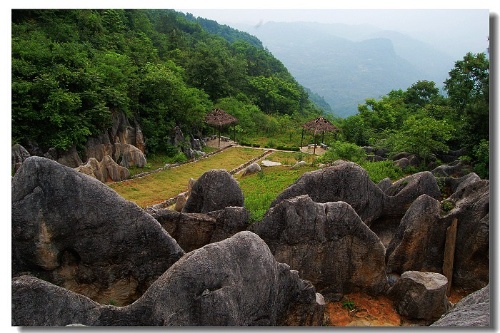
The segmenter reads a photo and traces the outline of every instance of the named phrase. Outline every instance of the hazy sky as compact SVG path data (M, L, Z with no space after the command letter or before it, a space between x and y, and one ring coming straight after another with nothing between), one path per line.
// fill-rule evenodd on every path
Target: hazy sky
M429 42L454 57L462 57L467 52L484 52L488 46L489 26L490 13L488 9L379 9L332 9L328 8L320 9L293 9L285 7L281 9L226 9L222 8L216 9L178 9L179 11L192 13L193 15L215 20L220 23L229 25L236 24L250 24L256 26L270 21L283 22L291 22L296 21L326 23L342 23L352 25L370 25L387 30L393 30L406 33L423 41Z

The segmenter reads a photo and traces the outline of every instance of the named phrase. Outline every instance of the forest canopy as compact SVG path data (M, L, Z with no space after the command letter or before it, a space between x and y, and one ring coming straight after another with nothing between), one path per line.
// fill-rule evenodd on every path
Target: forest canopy
M451 68L442 94L432 81L420 80L406 89L393 90L378 99L368 98L359 106L357 114L344 119L335 117L322 98L312 93L313 103L306 89L295 80L284 66L253 36L213 21L170 10L81 9L73 10L12 10L12 141L24 145L36 144L44 151L52 147L63 151L73 147L82 149L89 137L98 135L110 127L113 113L121 112L142 128L148 154L163 153L170 150L167 137L177 125L189 136L200 137L209 131L203 117L214 108L222 108L239 120L235 130L249 137L266 137L270 145L279 136L288 138L287 143L296 146L302 124L318 116L328 117L340 130L332 140L363 146L368 145L388 150L392 154L402 151L418 155L425 160L436 153L462 149L480 176L489 177L489 59L485 53L468 53Z
M178 126L187 133L197 135L202 133L204 116L218 103L227 104L229 100L252 113L253 119L265 119L265 115L287 115L302 118L323 113L309 99L307 94L279 61L270 54L255 37L212 21L169 10L123 10L117 9L83 10L12 10L12 141L24 144L32 141L44 149L52 147L65 150L73 146L82 147L89 136L96 135L110 126L112 112L123 112L130 118L141 124L149 153L160 152L165 149L165 138L173 127Z

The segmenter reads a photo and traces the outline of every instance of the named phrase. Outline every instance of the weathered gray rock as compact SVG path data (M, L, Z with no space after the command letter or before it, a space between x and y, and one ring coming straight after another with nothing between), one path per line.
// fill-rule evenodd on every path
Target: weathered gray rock
M94 158L98 161L102 161L105 156L113 156L113 152L114 144L110 142L108 134L104 133L96 137L92 137L88 139L85 148L85 154L87 159Z
M452 208L443 211L440 202L426 195L419 197L407 211L388 247L386 252L388 273L394 272L400 274L405 271L412 270L432 271L441 273L444 257L444 250L446 235L446 229L454 219L458 220L452 285L469 290L477 290L489 284L489 181L475 179L472 175L459 185L456 191L446 200Z
M262 162L261 160L261 165L267 167L280 166L282 165L281 162L277 162L268 160L263 160Z
M74 168L77 167L83 163L76 149L76 146L72 146L72 147L63 153L57 155L57 159L56 160L57 162L66 166Z
M136 166L141 168L145 166L147 162L144 153L139 149L131 144L127 144L115 143L114 146L113 159L120 165L126 168L129 168L133 166Z
M245 168L242 174L242 176L245 176L257 173L262 170L259 164L255 162Z
M104 183L111 181L121 181L130 178L130 173L128 169L119 165L108 155L105 155L101 162L98 161L94 158L90 158L87 163L76 168L75 170L95 178Z
M398 159L406 158L408 159L415 155L405 152L400 152L393 156L392 155L392 160L395 161L400 160Z
M489 282L489 265L490 253L489 242L490 238L489 231L489 180L478 181L465 183L456 190L447 200L453 203L454 208L444 217L449 220L454 218L458 218L458 224L455 257L454 272L452 281L454 285L460 286L466 289L477 290L486 286Z
M394 160L394 165L403 169L407 168L410 164L408 158L404 157L399 159L395 161Z
M446 229L451 223L451 221L441 220L440 215L441 209L439 201L436 200L427 195L423 194L413 203L404 216L386 251L387 263L387 272L394 272L400 274L406 271L428 271L441 272L444 255L444 250Z
M439 319L429 326L454 327L492 327L492 323L490 319L490 290L489 285L475 292L468 295L460 301L451 309Z
M403 216L412 203L421 195L425 194L433 198L437 199L441 197L441 193L435 177L429 171L424 171L403 178L393 183L385 192L387 197L384 203L384 209L381 215L388 216Z
M431 172L433 174L437 177L462 177L470 173L470 166L463 162L464 161L457 160L447 165L441 165L433 169Z
M12 146L11 150L12 172L15 173L20 168L22 164L27 158L31 156L27 150L22 146L21 145L16 143Z
M366 157L366 161L367 160L371 162L374 162L383 161L387 159L378 155L367 155Z
M118 304L127 304L138 298L151 283L185 253L175 241L161 226L158 222L134 203L127 201L101 182L51 160L39 157L29 157L12 180L12 271L13 277L27 272L40 278L87 296L101 303L106 303L112 299Z
M174 208L175 211L180 212L181 212L184 207L186 202L187 202L188 196L187 192L183 192L185 193L181 193L178 195L177 196Z
M383 192L387 191L392 185L392 183L391 179L387 177L380 181L377 185Z
M295 163L292 167L293 169L297 169L308 164L307 163L306 161L299 161Z
M248 225L248 211L243 207L227 207L226 209L211 212L207 214L201 213L182 213L166 209L157 210L151 214L173 238L174 238L184 251L188 252L202 247L207 244L223 240L230 237L238 232L245 230Z
M227 207L221 210L213 211L206 214L209 216L215 218L216 222L216 227L211 237L211 242L217 242L225 239L230 237L238 232L243 231L247 229L249 225L249 214L248 210L244 207Z
M315 202L323 203L328 202L344 201L351 205L364 222L368 225L373 221L380 217L383 211L385 196L383 192L370 180L365 170L353 162L338 161L332 166L319 170L303 174L296 182L286 189L271 203L271 207L273 207L283 200L306 194Z
M245 230L224 241L208 245L185 255L156 280L140 299L132 304L121 308L107 305L100 305L88 299L31 277L18 278L13 280L13 325L28 326L63 326L76 323L89 326L268 326L283 325L290 321L298 325L321 325L323 320L324 304L310 282L300 279L297 272L292 270L286 265L276 261L266 245L258 236Z
M394 301L396 309L399 314L410 318L428 320L435 320L447 311L451 306L446 296L446 292L448 281L445 276L438 273L413 271L407 271L402 274L400 279L389 289L388 294Z
M278 261L289 264L291 268L300 272L302 277L312 282L318 291L327 296L342 294L354 291L360 291L376 294L383 292L387 286L387 280L385 272L385 249L380 240L362 221L351 206L344 202L315 203L308 195L282 200L267 212L262 221L252 225L250 229L259 235L267 244Z
M188 213L205 213L222 209L233 206L239 207L243 207L244 203L244 197L239 185L232 175L224 169L214 169L204 173L193 185L188 199L183 209L183 212Z

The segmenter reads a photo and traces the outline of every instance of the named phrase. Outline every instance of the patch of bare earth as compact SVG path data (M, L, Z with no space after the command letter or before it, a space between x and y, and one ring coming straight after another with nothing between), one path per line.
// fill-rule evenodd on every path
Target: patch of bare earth
M326 307L325 314L325 324L329 326L425 326L429 324L422 321L409 319L398 314L392 301L386 296L372 296L361 293L352 293L344 296L343 299L337 302L329 302ZM452 290L449 298L450 302L454 304L467 295L466 291L458 290Z

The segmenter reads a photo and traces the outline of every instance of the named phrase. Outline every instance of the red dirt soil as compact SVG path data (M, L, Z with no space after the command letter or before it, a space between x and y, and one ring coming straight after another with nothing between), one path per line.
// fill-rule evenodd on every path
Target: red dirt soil
M353 293L345 295L341 301L327 303L325 313L325 324L329 326L426 326L427 324L421 321L408 319L403 317L398 314L392 301L386 296L371 296L360 293ZM458 290L452 290L449 299L452 304L456 304L461 299L467 295L466 291ZM352 310L348 308L349 302L355 307Z

